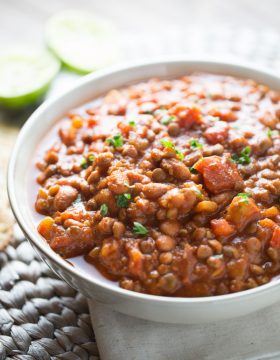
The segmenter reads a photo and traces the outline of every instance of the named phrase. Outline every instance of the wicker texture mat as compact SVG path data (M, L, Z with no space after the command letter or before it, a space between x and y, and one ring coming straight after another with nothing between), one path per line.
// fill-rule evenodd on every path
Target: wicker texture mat
M29 360L67 359L71 360L86 359L99 360L97 347L91 325L86 299L68 286L64 281L58 279L52 271L42 262L26 240L22 239L19 233L13 243L7 247L5 252L0 253L0 360L8 359Z

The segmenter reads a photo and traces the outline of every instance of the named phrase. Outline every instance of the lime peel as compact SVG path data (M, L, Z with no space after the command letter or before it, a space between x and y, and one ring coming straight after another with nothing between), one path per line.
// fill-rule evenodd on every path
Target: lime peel
M48 47L63 63L68 68L82 74L88 73L116 62L118 58L118 38L116 30L111 23L97 17L90 13L78 10L67 10L56 14L49 19L46 25L46 29L45 36Z
M52 81L57 74L60 68L60 63L55 57L45 50L36 48L20 46L3 50L0 53L0 105L13 108L17 108L26 106L36 102L44 95Z

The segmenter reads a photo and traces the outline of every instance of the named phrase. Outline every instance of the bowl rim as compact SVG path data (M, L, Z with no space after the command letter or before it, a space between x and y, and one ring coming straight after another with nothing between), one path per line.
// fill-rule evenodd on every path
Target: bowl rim
M104 77L125 71L132 71L142 67L173 64L197 64L201 66L218 65L241 71L253 72L265 78L269 77L274 80L279 82L280 88L280 77L264 66L253 66L246 61L213 59L213 58L204 59L185 56L175 56L169 57L162 56L158 58L152 58L127 62L106 68L87 75L78 80L75 84L58 96L53 96L42 103L29 117L21 129L14 145L9 161L7 175L7 191L12 211L19 226L30 242L49 259L65 271L70 273L74 278L80 278L84 281L100 287L105 291L109 291L129 300L132 298L139 301L156 303L181 304L203 304L231 302L236 299L251 298L262 293L266 293L280 284L280 279L273 280L268 283L255 288L229 294L203 297L179 297L163 296L140 293L117 287L112 284L103 282L102 279L97 279L93 277L88 277L86 273L79 270L70 264L52 250L48 245L41 242L39 233L33 234L26 223L17 201L15 190L15 180L14 176L15 170L16 160L23 142L33 125L46 109L61 101L78 88L82 88L87 84L95 81ZM205 72L211 72L206 69ZM231 75L237 77L239 75Z

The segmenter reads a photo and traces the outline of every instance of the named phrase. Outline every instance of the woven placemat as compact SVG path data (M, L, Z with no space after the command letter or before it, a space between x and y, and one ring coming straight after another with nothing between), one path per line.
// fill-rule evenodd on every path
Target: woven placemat
M8 359L31 360L65 359L74 360L95 360L99 359L97 346L92 328L86 299L57 277L38 256L26 240L14 221L8 205L8 200L6 192L6 171L9 155L19 130L19 120L1 113L0 120L0 360Z
M4 252L0 252L0 360L8 359L29 360L70 359L68 360L88 359L95 360L99 359L97 347L88 312L88 306L85 298L67 285L64 281L60 280L41 260L31 247L29 243L24 239L19 231L14 231L13 243L8 246Z
M12 227L10 212L7 206L7 198L4 192L6 166L10 151L18 131L19 126L2 116L0 111L0 360L9 359L31 360L64 359L99 359L97 346L91 324L86 299L57 277L40 259L34 252L17 227ZM211 56L225 58L229 55L239 59L243 59L261 63L275 69L279 69L280 49L279 45L280 39L279 35L271 31L255 31L245 28L238 29L227 27L205 29L190 27L182 31L171 29L158 37L153 34L143 35L128 34L123 45L126 60L139 58L145 56L174 55L186 54L196 56ZM55 90L54 95L70 85L73 79L64 78L64 83L60 79ZM113 354L115 349L108 349L108 353ZM103 339L102 347L107 342ZM145 55L141 52L145 48Z

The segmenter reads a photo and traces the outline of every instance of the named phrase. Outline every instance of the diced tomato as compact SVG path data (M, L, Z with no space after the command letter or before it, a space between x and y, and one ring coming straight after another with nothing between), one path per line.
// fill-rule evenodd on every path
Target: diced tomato
M66 232L63 228L56 227L56 230L50 242L50 246L55 252L59 253L62 257L67 258L76 256L84 254L92 249L94 245L94 242L91 228L86 226L82 227L74 226L70 226Z
M207 157L200 160L193 166L196 170L202 174L204 181L205 185L209 191L215 194L231 190L241 190L243 187L243 180L239 173L235 163L230 160L229 156L223 157L224 158L217 156L213 156Z
M213 109L208 113L211 115L215 117L219 117L222 120L228 122L232 122L237 120L237 116L236 113L235 113L229 109Z
M234 229L236 228L225 219L221 218L222 219L215 219L211 221L211 228L216 237L228 237L234 234L236 230Z
M99 120L98 117L94 116L92 116L88 118L88 127L92 128L93 127L98 124Z
M119 130L120 129L123 134L128 135L129 132L133 129L132 126L131 127L128 123L120 122L119 122L117 126L118 126Z
M241 196L236 196L232 201L228 208L226 218L228 220L235 225L238 231L242 231L249 223L260 218L261 212L253 199L248 197L245 198Z
M54 223L54 222L53 218L49 217L45 217L39 224L37 228L39 233L47 240L50 240Z
M215 125L211 127L206 130L203 135L205 135L204 136L210 144L215 144L224 142L227 139L228 135L229 127L225 122L221 121L218 121L213 124Z
M270 245L275 248L280 248L280 228L278 225L274 230L272 237L270 241Z
M262 219L257 223L261 226L267 228L274 229L276 225L276 223L272 220L268 218L263 218L265 219Z
M109 241L105 241L101 249L100 253L100 257L109 259L113 259L117 258L120 252L119 246L116 240L111 240Z
M141 276L143 272L143 254L135 247L130 247L128 250L128 259L129 257L128 269L131 274L135 276L141 277Z
M120 274L120 273L124 271L124 270L121 253L121 245L116 239L112 238L108 238L103 241L103 246L102 244L101 250L98 256L98 259L102 266L104 266L108 272L112 275Z
M263 213L264 216L268 218L275 218L280 213L277 207L275 206L273 206L269 208L264 210Z
M176 115L178 119L179 123L180 126L184 128L189 128L195 124L201 124L202 122L202 117L201 112L199 108L194 106L191 107L183 104L177 104L176 106L171 109L170 108L170 113Z
M72 255L73 246L73 242L71 238L65 234L63 235L54 237L50 242L50 246L52 249L63 257L68 258L66 257L71 257ZM75 253L73 256L74 256L77 254Z

